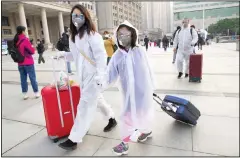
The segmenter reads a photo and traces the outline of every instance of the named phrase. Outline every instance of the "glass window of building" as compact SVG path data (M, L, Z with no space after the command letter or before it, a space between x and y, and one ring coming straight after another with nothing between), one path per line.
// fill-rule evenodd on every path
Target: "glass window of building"
M2 34L7 35L11 35L12 33L11 29L2 29ZM3 25L2 24L2 26L3 26Z
M1 23L2 21L2 26L10 26L8 17L6 16L2 16L2 20Z
M27 27L30 27L29 19L26 19Z

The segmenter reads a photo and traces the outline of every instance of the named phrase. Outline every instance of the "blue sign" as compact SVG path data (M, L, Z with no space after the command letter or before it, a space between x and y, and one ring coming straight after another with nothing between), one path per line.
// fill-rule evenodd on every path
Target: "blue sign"
M8 50L7 40L6 42L6 40L2 40L2 54L7 54Z

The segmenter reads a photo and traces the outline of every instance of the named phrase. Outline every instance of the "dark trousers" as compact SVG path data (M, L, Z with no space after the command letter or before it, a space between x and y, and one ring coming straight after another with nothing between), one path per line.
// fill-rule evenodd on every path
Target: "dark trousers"
M45 63L45 61L43 57L43 56L42 52L41 54L39 54L38 62L40 65L41 62Z
M167 49L167 46L164 46L164 51L168 50Z
M36 75L34 65L26 65L22 66L18 66L18 69L20 73L21 84L22 92L24 93L28 92L28 88L27 77L28 75L34 92L38 92L38 84L36 80Z
M107 57L107 66L110 61L111 57Z
M200 42L198 42L198 51L199 49L202 50L202 43Z
M146 50L148 50L148 43L145 43Z

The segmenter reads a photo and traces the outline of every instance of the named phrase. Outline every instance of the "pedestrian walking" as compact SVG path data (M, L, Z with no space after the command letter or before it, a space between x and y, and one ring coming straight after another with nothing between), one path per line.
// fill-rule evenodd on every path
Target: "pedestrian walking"
M197 44L198 46L198 50L202 50L202 46L204 42L204 40L202 36L201 37L201 32L199 30L198 35L198 40Z
M69 52L70 51L69 48L69 31L68 27L64 27L64 33L62 35L62 41L63 47L63 51ZM73 75L74 74L71 69L71 64L72 63L68 62L67 63L68 74Z
M167 51L167 46L168 48L169 41L166 35L165 34L162 40L164 51Z
M198 41L193 47L193 53L196 54L196 46L198 45ZM191 25L190 28L195 30L195 25ZM199 39L199 38L198 37L198 39Z
M176 59L176 55L178 47L178 44L176 47L176 51L173 52L173 59L172 63L174 64ZM182 27L178 26L173 35L173 45L174 43L174 42L176 34L181 28Z
M197 43L198 39L197 32L196 33L195 29L191 29L189 25L189 19L185 18L182 23L183 23L183 25L182 29L177 32L175 37L174 44L174 51L175 53L177 49L177 67L179 74L178 73L178 78L182 78L181 77L183 74L183 62L185 62L185 76L187 79L189 72L189 60L190 56L193 52L194 47L193 46ZM175 48L178 46L178 49Z
M158 39L158 45L160 49L161 47L161 39Z
M32 56L35 52L35 51L31 44L29 40L25 35L25 30L27 29L23 26L19 26L16 28L16 32L17 32L14 38L14 47L18 49L18 50L24 58L24 61L20 63L18 63L18 68L20 75L22 92L23 94L23 99L25 100L29 98L28 94L28 89L27 76L29 76L33 90L35 94L35 98L39 98L40 97L39 93L38 84L36 80L36 74L34 65L34 61Z
M108 66L107 78L103 87L114 84L119 76L122 90L122 94L124 97L124 104L122 108L121 121L120 131L121 135L121 140L122 142L118 145L112 148L113 152L118 155L128 154L129 147L128 143L130 142L132 137L136 130L141 133L138 138L139 143L148 140L146 139L152 135L151 122L153 121L154 111L152 95L153 95L153 75L151 70L149 64L146 52L142 47L137 44L138 32L135 27L128 22L129 21L125 21L117 27L116 34L117 44L119 48L114 54Z
M109 32L107 31L105 31L104 34L104 44L107 54L108 58L107 56L107 64L108 64L113 54L116 50L115 44L110 36Z
M170 38L170 47L173 47L173 40L174 39Z
M45 63L45 61L43 57L43 52L45 51L43 43L39 40L41 39L37 39L37 48L36 46L37 50L38 54L39 54L38 63L41 64L41 62Z
M150 41L148 37L146 35L144 39L144 44L146 48L146 52L148 49L149 41Z
M117 125L113 111L110 106L104 99L103 95L98 89L98 85L102 84L105 72L107 55L104 46L104 42L102 36L96 32L96 29L93 23L89 11L83 6L78 4L73 7L71 11L70 31L71 33L69 42L70 52L60 52L57 56L64 56L69 61L74 61L76 66L77 74L80 85L81 93L81 98L78 106L77 107L77 112L75 120L69 136L67 140L58 146L66 150L72 150L77 148L77 143L81 143L83 138L86 134L89 129L92 122L94 118L98 106L104 115L109 121L108 124L104 129L104 133L110 131Z

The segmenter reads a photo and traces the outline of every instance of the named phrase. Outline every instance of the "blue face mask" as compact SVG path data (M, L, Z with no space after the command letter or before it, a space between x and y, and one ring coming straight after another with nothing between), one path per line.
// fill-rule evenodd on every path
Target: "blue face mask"
M85 16L82 14L78 15L73 13L72 16L72 21L76 28L78 29L84 25L85 21Z

